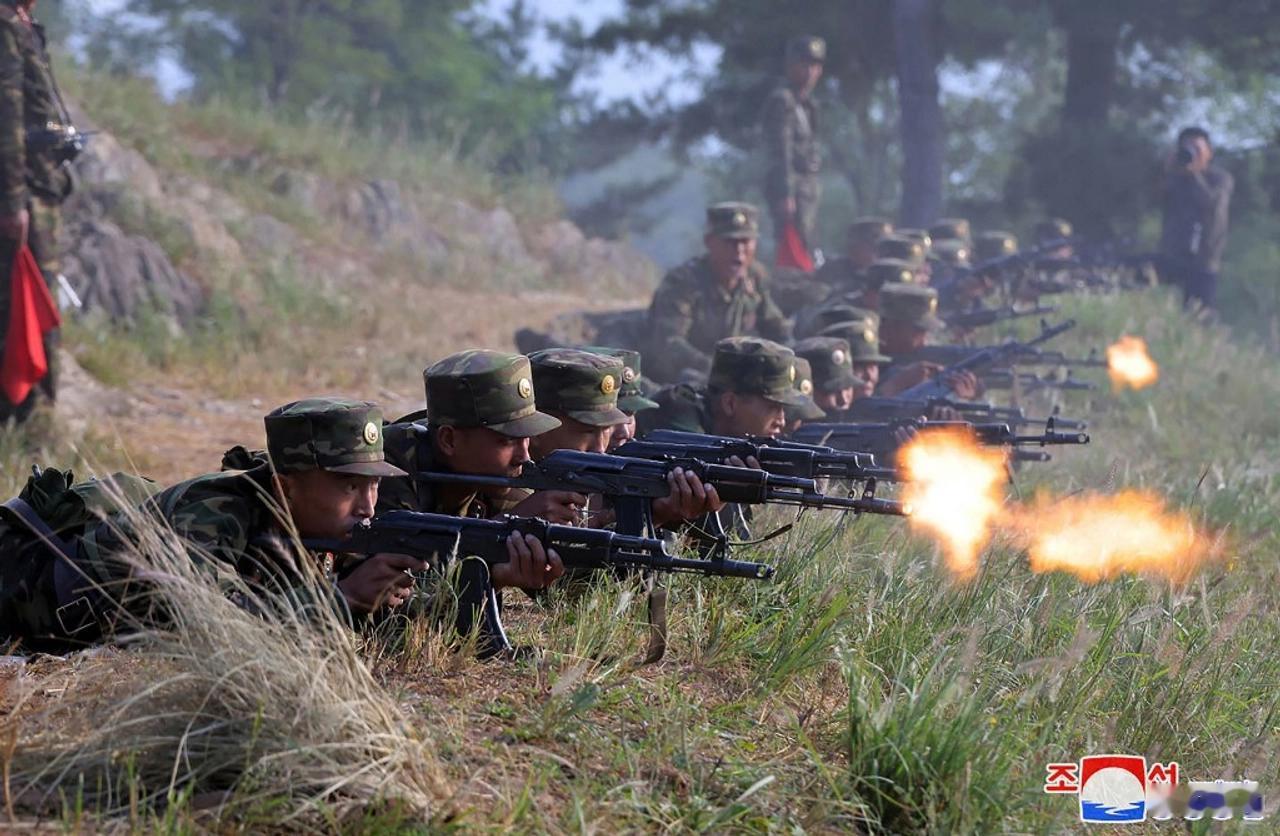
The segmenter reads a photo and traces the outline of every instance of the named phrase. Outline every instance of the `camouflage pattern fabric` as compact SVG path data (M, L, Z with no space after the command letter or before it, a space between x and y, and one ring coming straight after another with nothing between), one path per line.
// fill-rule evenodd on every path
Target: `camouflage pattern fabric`
M853 370L853 355L848 341L840 337L820 336L807 339L797 344L794 349L799 359L803 359L811 368L813 384L818 391L830 392L858 386L862 383Z
M869 267L866 273L866 280L868 287L881 288L886 285L895 283L908 284L914 284L917 278L915 270L910 263L896 259L879 259Z
M652 397L660 405L657 409L637 414L638 432L639 436L657 429L669 429L701 433L710 432L712 426L703 389L689 384L677 384L659 389Z
M983 262L1011 255L1018 251L1018 240L1011 232L991 230L980 233L974 243L973 248L973 257L976 262Z
M384 427L386 459L411 474L407 476L381 480L377 511L408 510L457 516L489 518L503 511L507 505L501 507L491 502L477 489L441 490L442 486L414 479L413 474L424 472L447 470L438 460L434 449L433 432L426 424L428 413L424 410L407 415Z
M801 312L796 318L796 334L798 338L805 339L819 335L830 324L855 320L879 321L878 314L871 310L841 301L830 301Z
M840 255L827 260L814 274L814 283L819 284L831 295L840 295L859 292L864 289L866 278L865 270L859 270L848 256Z
M972 239L970 222L963 218L942 218L935 222L928 231L932 239L936 242L940 240L956 240L964 242L966 246L970 244Z
M690 369L704 373L710 368L712 351L719 340L731 336L756 335L783 342L790 339L789 327L782 313L773 301L764 271L758 264L753 264L746 278L731 290L724 290L712 272L708 257L704 255L693 259L667 273L655 293L649 312L650 343L645 351L654 379L660 381L678 381L683 370Z
M316 398L298 401L280 407L265 416L268 455L277 472L285 474L317 469L349 474L392 477L405 475L404 471L385 462L381 410L373 403L329 398Z
M909 284L887 284L881 290L881 317L883 321L895 321L911 323L917 327L929 330L939 330L946 326L936 315L938 304L937 291L931 287Z
M62 118L58 108L51 66L47 55L44 29L37 23L28 21L16 10L14 0L0 0L0 214L12 215L27 207L32 198L39 198L57 204L63 201L71 189L71 178L49 149L28 148L26 132L61 124Z
M924 248L921 243L911 238L899 235L890 235L882 237L877 243L876 248L877 260L890 259L902 261L914 268L922 266L925 262L926 257Z
M804 402L797 406L788 406L785 410L785 420L789 425L797 421L815 421L823 418L827 415L814 401L812 396L815 388L813 371L808 360L798 356L794 360L795 378L793 385L794 390L801 396Z
M758 210L753 204L733 201L714 204L706 209L706 234L735 239L746 238L757 238L759 234Z
M618 398L618 408L629 415L634 415L641 411L658 408L658 404L646 396L644 390L645 384L642 374L642 357L640 352L629 349L600 346L587 346L583 350L616 358L623 363Z
M1070 238L1075 234L1071 222L1061 218L1050 218L1038 222L1034 228L1034 237L1038 245L1054 240Z
M442 359L423 372L427 401L427 422L432 426L450 426L463 428L486 427L508 436L519 438L536 436L560 426L557 419L539 411L530 359L522 355L475 349L459 352Z
M949 268L954 268L968 267L970 263L970 251L969 246L966 242L956 239L941 239L935 240L932 249L932 257Z
M817 212L821 194L819 176L822 164L818 140L819 114L815 102L808 96L802 98L785 83L774 90L765 101L761 118L766 160L764 191L776 231L782 230L787 219L780 210L780 203L789 198L794 199L796 206L795 223L807 246L812 249L816 244Z
M0 0L0 215L13 215L26 208L31 216L28 243L47 284L53 287L59 271L58 244L60 229L59 206L71 192L71 177L49 148L28 147L26 132L62 123L51 66L47 53L44 27L18 13L13 0ZM57 350L61 339L57 328L44 336L44 348L50 363L49 371L24 403L15 407L0 397L0 421L12 416L22 420L33 408L37 398L55 399L58 381ZM8 328L11 273L17 251L17 241L0 239L0 348Z
M891 358L879 352L878 321L860 319L830 324L822 331L821 336L839 338L847 341L851 354L851 363L872 363L880 365L892 362Z
M796 378L795 355L790 348L772 341L751 337L732 337L719 342L716 347L707 387L710 392L734 392L742 394L755 394L784 405L803 407L806 399L794 389Z
M628 417L618 408L619 392L623 382L624 363L618 358L576 349L554 348L536 352L530 356L534 385L542 406L552 412L594 427L614 426L626 422Z

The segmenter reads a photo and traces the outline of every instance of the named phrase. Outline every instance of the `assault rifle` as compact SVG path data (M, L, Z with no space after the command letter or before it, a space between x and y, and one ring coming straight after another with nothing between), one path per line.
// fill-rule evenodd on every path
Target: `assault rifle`
M1057 377L1026 372L1018 372L1013 369L991 369L981 374L980 378L985 388L992 390L1011 390L1015 388L1026 394L1048 389L1063 391L1092 391L1098 387L1094 382L1075 379L1068 374L1064 377Z
M968 310L944 313L944 318L948 327L966 330L993 325L1001 322L1033 316L1042 316L1054 313L1059 309L1055 305L1037 305L1029 307L1021 307L1010 305L995 308L975 307Z
M1058 366L1070 368L1107 368L1107 363L1094 348L1089 353L1084 357L1070 357L1062 352L1035 348L1027 348L1008 355L1005 362L1006 366ZM988 348L1000 348L1000 345L986 346L974 346L955 344L943 344L939 345L927 345L902 358L903 364L920 361L937 363L945 366L959 363L979 351Z
M390 511L355 527L347 540L303 539L303 545L312 550L369 556L382 553L403 554L429 561L445 558L463 558L459 569L457 631L463 636L478 628L483 659L512 649L501 620L496 592L489 578L488 566L508 561L507 539L513 532L535 536L548 551L554 549L566 567L597 570L673 572L763 580L773 577L774 569L769 565L722 559L689 559L668 554L662 540L620 534L605 530L551 524L539 519L509 517L501 520L457 517L409 511ZM479 558L484 569L466 558ZM421 585L429 579L417 577Z
M693 458L710 462L723 463L733 456L745 461L749 457L755 457L762 469L771 473L808 479L831 479L848 481L895 480L895 472L889 468L877 467L873 454L850 447L838 449L818 444L803 443L797 439L778 439L767 437L732 437L671 430L656 430L615 450L614 455L661 460L676 458Z
M773 568L765 564L726 560L704 560L684 558L667 553L663 540L626 535L607 530L552 524L537 518L507 517L503 519L469 518L401 510L387 512L356 526L346 540L303 539L303 545L312 550L365 555L384 553L403 554L427 560L440 557L475 556L491 565L508 561L507 539L512 533L533 534L547 550L554 549L567 568L631 570L635 569L767 580L774 575Z
M681 456L655 460L558 449L537 462L525 462L519 476L513 477L426 471L415 474L418 480L443 484L488 485L539 490L557 490L602 495L614 505L619 532L643 537L653 532L652 500L669 496L668 474L677 467L697 475L704 483L715 487L722 501L744 505L779 505L810 509L835 509L905 516L911 511L898 502L834 496L818 492L814 479L777 475L764 470L709 463L695 458ZM717 554L728 545L727 535L721 530L713 530ZM715 526L719 516L710 515Z
M1054 421L1056 426L1070 430L1087 430L1087 422L1065 418L1055 415L1045 418L1030 417L1019 407L1000 407L986 402L957 400L949 397L886 397L874 396L855 400L847 414L853 419L871 422L881 422L901 419L927 417L929 413L938 408L948 408L962 415L966 420L999 422L1018 428L1029 425L1047 425L1050 420Z
M899 393L901 399L939 398L948 396L947 377L964 370L979 376L988 368L1009 366L1011 360L1075 327L1075 320L1067 320L1055 326L1050 326L1042 319L1040 334L1028 341L1011 340L998 345L970 349L968 355L948 365L936 376Z
M915 418L902 419L881 423L805 423L791 436L797 441L827 445L839 450L872 450L881 455L889 455L897 449L896 434L903 429L922 431L956 429L971 433L981 445L1011 447L1014 461L1046 461L1050 458L1044 451L1027 448L1038 447L1089 444L1090 438L1085 432L1058 432L1056 418L1047 419L1045 430L1037 434L1017 434L1007 423L980 423L945 421L931 421Z

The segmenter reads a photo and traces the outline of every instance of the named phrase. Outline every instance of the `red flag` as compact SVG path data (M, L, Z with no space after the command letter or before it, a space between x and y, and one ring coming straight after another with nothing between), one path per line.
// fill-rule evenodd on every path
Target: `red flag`
M28 246L23 245L16 257L11 276L9 323L0 375L0 387L9 401L14 405L21 404L27 397L31 390L47 373L49 367L42 336L61 325L58 311L39 268Z
M814 268L814 264L802 237L793 221L788 221L784 227L780 236L776 260L776 266L780 268L797 269L807 273L812 272Z

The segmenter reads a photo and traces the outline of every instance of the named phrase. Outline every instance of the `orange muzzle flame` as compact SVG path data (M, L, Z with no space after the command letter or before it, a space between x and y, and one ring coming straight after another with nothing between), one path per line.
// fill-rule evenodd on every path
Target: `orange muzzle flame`
M898 464L909 480L904 486L903 499L912 506L909 524L940 542L949 570L963 579L972 578L977 572L979 554L990 539L993 525L1001 509L1003 483L1007 477L1005 452L1001 449L982 447L971 434L960 430L926 430L901 450Z
M1118 341L1107 348L1108 373L1114 389L1119 390L1123 388L1142 389L1155 383L1159 375L1158 367L1148 353L1146 343L1142 338L1133 336L1122 336Z
M1187 580L1197 567L1211 556L1212 542L1201 534L1187 514L1167 508L1162 498L1139 491L1124 491L1115 495L1088 494L1063 498L1040 496L1028 507L1012 513L1010 523L1025 542L1031 566L1034 572L1066 571L1091 584L1123 574L1158 575L1178 583Z
M982 447L971 434L961 430L924 430L900 451L898 465L908 480L903 486L903 500L913 507L908 524L940 544L948 570L960 580L970 580L978 573L981 552L998 532L1026 549L1033 572L1066 571L1091 584L1125 574L1155 575L1180 583L1219 551L1215 542L1201 532L1186 513L1167 507L1163 499L1153 494L1130 490L1111 495L1093 493L1062 497L1043 494L1027 504L1005 504L1006 457L1003 449Z

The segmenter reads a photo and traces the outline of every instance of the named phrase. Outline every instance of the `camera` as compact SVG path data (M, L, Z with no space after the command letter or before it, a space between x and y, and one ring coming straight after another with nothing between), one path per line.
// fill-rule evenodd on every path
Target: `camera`
M1177 149L1175 157L1177 163L1184 167L1188 167L1194 162L1198 155L1198 151L1195 145L1190 143L1180 143Z

